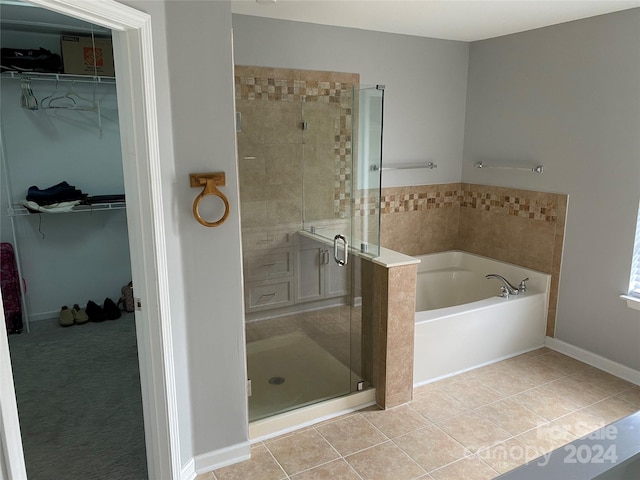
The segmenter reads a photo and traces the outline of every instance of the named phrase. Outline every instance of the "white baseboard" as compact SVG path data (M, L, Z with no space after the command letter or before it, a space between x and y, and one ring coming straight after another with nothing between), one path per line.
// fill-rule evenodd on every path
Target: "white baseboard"
M546 337L545 341L545 345L549 348L581 361L606 372L640 386L640 371L631 368L596 354L557 339L552 337Z
M180 480L195 480L197 474L195 470L195 462L193 458L191 458L187 464L182 467L181 472L181 476Z
M45 320L58 319L60 311L61 310L55 310L55 311L36 313L37 314L30 313L28 318L29 322L40 321Z
M188 473L193 471L198 475L212 471L250 458L250 443L247 441L227 447L218 450L195 456L189 463L193 462L193 469L185 472ZM184 474L186 469L189 464L182 469ZM193 480L195 477L186 477ZM183 475L183 480L187 480Z

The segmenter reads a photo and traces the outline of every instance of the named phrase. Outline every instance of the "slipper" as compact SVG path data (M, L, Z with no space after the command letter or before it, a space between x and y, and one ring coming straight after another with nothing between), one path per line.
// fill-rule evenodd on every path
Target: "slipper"
M85 311L88 316L90 321L95 322L101 322L107 319L105 313L101 307L94 302L90 300L87 304Z
M67 306L62 306L61 310L59 314L59 324L64 327L72 326L74 324L74 320L72 312L68 308Z
M103 309L107 319L114 320L120 318L121 314L120 310L113 300L107 297L104 302Z
M73 320L76 324L80 325L88 322L89 318L85 311L81 309L78 305L79 304L74 304L73 309L72 307L71 312L73 316Z

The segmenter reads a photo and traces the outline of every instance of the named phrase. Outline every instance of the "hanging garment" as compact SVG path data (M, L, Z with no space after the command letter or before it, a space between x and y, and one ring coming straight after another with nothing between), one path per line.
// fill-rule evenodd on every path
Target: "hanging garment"
M21 333L23 327L22 314L22 299L20 285L20 280L13 246L9 243L0 243L0 263L1 267L0 278L0 286L2 297L7 334Z

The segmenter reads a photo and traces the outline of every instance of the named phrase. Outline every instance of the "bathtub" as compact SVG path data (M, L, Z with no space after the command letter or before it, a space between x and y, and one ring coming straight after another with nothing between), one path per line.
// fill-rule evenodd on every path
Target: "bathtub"
M418 386L537 348L544 345L550 284L550 275L461 251L451 251L419 256L416 292L414 385ZM496 279L486 279L485 274L498 273L517 286L522 279L528 277L526 293L505 298L500 297L500 281Z

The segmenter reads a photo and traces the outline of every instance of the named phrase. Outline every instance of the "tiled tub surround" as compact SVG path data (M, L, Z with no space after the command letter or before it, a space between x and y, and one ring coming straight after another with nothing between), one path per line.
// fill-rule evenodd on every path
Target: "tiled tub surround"
M558 286L562 254L567 204L567 195L463 183L452 183L420 186L386 188L382 190L381 209L381 244L385 247L410 255L417 255L452 250L460 250L481 255L546 273L551 275L550 299L547 320L547 336L554 336Z
M373 366L373 383L376 388L376 404L382 408L391 408L411 401L413 391L415 307L416 275L417 268L416 264L391 267L374 264L374 287L376 292L374 297Z

